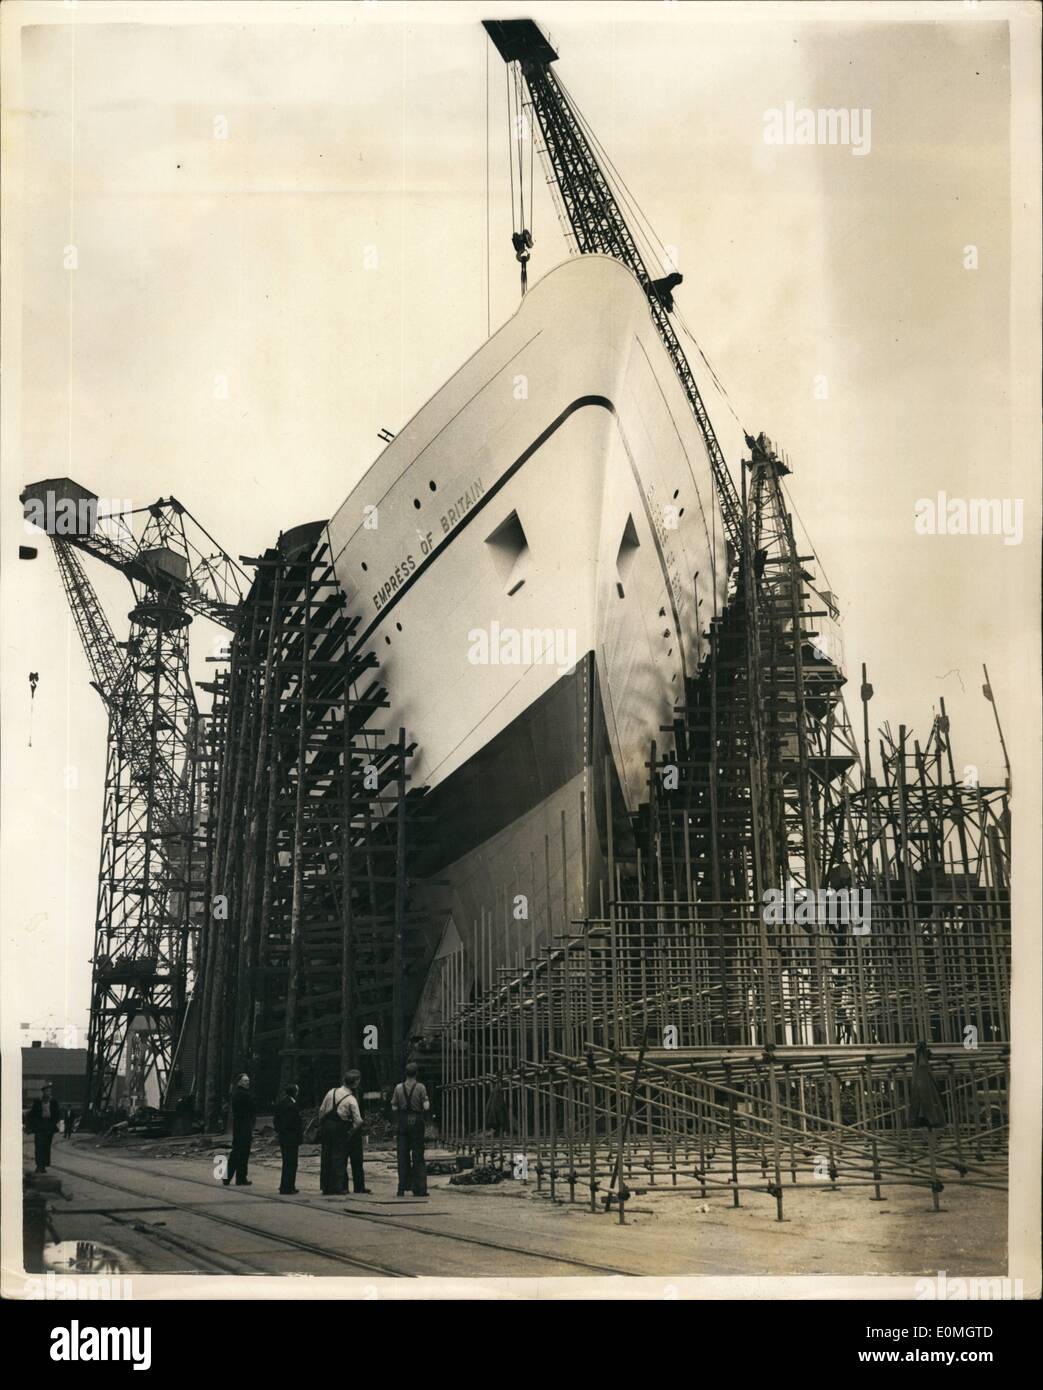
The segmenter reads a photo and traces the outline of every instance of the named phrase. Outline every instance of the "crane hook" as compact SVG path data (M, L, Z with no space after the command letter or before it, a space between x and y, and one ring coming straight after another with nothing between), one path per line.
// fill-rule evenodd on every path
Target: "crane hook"
M28 746L32 748L33 714L35 694L39 678L38 672L29 672L29 679L31 696L29 736L28 742Z
M523 297L527 290L527 264L530 258L530 253L533 246L533 239L531 233L526 227L519 232L512 232L512 242L521 270L521 292Z

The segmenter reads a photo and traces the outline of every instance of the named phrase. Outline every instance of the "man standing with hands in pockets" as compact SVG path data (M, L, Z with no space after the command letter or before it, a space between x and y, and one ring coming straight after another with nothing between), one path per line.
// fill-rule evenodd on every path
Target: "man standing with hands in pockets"
M252 1185L247 1175L256 1109L254 1099L250 1089L249 1077L245 1074L240 1074L231 1095L232 1128L232 1143L223 1184L229 1186L234 1176L236 1185Z
M360 1115L360 1122L348 1138L347 1154L350 1166L351 1185L356 1193L370 1193L371 1189L366 1186L364 1170L364 1138L365 1122L362 1116L362 1102L361 1071L351 1070L346 1074L345 1081L351 1087Z
M273 1124L277 1135L281 1153L282 1167L279 1191L280 1195L295 1195L298 1191L296 1184L299 1148L303 1138L303 1121L297 1099L299 1089L294 1083L285 1087L284 1096L276 1105L273 1112Z

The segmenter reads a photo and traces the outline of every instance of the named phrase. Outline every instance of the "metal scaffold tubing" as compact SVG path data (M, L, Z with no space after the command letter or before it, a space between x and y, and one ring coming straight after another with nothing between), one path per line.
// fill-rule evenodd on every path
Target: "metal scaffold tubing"
M936 1209L945 1183L987 1189L1004 1186L1008 1129L1010 938L1008 789L957 782L945 705L922 742L883 730L875 760L869 756L869 686L863 670L864 751L859 749L845 709L840 661L818 641L823 599L797 548L780 484L784 468L763 436L750 444L740 570L729 605L713 620L706 656L648 755L648 795L620 843L605 765L605 871L596 909L570 919L546 941L470 974L464 947L443 968L441 1045L444 1128L452 1144L536 1182L538 1192L586 1191L591 1207L624 1211L629 1197L647 1188L739 1200L741 1192L769 1195L781 1220L785 1189L864 1189L877 1200L888 1185L924 1188Z
M225 671L217 678L211 720L212 796L205 824L211 904L222 906L207 921L203 944L207 957L194 1069L197 1102L215 1124L233 1075L245 1070L266 1092L295 1081L306 1101L321 1096L331 1079L353 1065L363 1066L369 1086L386 1082L403 1054L405 1025L398 984L414 955L405 934L415 918L406 890L406 849L416 818L408 768L414 750L401 729L394 738L375 724L389 704L374 654L357 643L358 619L348 613L331 565L325 526L315 526L253 560L255 575ZM372 1052L361 1051L363 1025L379 1040Z

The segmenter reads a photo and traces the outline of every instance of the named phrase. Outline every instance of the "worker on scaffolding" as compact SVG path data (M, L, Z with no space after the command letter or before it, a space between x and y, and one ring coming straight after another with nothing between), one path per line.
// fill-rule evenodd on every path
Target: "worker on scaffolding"
M507 1125L507 1111L502 1074L498 1072L492 1087L486 1104L483 1122L484 1129L491 1132L494 1137L501 1137Z

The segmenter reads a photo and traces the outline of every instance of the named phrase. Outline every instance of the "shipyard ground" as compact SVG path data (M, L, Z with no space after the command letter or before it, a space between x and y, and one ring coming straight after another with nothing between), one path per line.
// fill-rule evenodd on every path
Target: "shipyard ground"
M99 1247L120 1274L172 1273L558 1279L574 1276L901 1275L995 1276L1006 1271L1006 1193L947 1187L937 1215L923 1189L889 1188L886 1202L874 1203L865 1191L786 1191L784 1223L776 1222L774 1202L765 1194L744 1193L737 1211L726 1193L706 1198L649 1191L633 1198L624 1228L614 1215L592 1213L581 1201L552 1203L532 1185L509 1181L493 1186L454 1187L447 1176L432 1176L428 1200L397 1199L393 1155L387 1149L367 1153L368 1194L324 1199L318 1192L318 1155L314 1145L302 1148L298 1196L278 1196L278 1158L270 1142L260 1141L251 1160L252 1187L224 1188L214 1177L214 1152L186 1139L99 1147L92 1135L55 1140L51 1172L63 1190L51 1203L48 1266L67 1274ZM27 1172L31 1167L31 1141L24 1154Z

